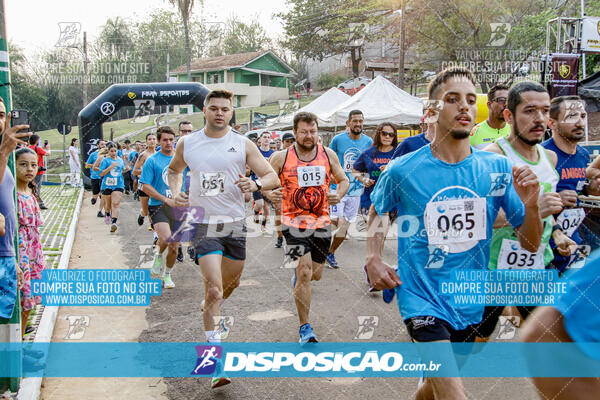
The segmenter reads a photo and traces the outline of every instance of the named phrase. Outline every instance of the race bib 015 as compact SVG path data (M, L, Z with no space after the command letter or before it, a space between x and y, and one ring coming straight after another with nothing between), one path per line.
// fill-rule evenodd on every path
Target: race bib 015
M298 183L300 187L320 186L324 184L326 176L325 167L323 166L302 166L297 168Z

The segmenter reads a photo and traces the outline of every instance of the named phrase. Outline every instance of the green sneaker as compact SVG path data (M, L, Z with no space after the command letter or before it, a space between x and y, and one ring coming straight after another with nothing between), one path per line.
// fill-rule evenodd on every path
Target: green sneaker
M211 384L211 388L214 389L218 387L226 385L231 383L231 379L227 377L213 377L212 380Z
M158 253L155 253L154 258L153 264L151 270L151 276L155 277L159 277L162 267L162 255Z
M171 289L175 287L175 285L171 278L170 274L166 274L162 276L164 287L167 289Z

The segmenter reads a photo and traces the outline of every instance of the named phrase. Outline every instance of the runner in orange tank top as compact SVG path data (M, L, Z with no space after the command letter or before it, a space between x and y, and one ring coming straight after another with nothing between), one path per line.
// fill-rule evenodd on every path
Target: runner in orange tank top
M309 315L311 299L311 280L320 280L331 240L329 205L337 204L348 190L349 182L335 152L318 144L318 124L316 114L301 112L294 117L294 133L296 137L296 144L285 150L274 153L269 160L275 172L279 175L282 187L271 191L265 191L266 196L275 203L281 201L282 215L282 231L287 243L286 255L292 260L295 272L292 282L300 324L300 343L318 342L309 323ZM329 186L332 174L338 185L336 194L329 192Z

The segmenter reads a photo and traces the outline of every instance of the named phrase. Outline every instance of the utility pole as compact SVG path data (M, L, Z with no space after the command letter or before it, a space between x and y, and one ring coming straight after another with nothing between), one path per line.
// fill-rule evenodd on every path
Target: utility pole
M0 0L0 96L3 100L6 108L6 112L10 111L12 107L12 98L8 46L6 32L6 25L5 4L4 0ZM0 341L5 342L21 343L20 296L20 292L18 289L11 318L9 319L0 318ZM18 390L20 378L22 374L22 367L21 363L22 355L21 351L9 352L8 360L4 360L9 366L11 371L15 372L11 378L0 378L0 391L4 391L8 387L13 393ZM14 151L9 158L7 166L15 177ZM18 241L16 236L13 238L15 258L18 260ZM17 204L16 190L13 194L14 203ZM17 218L16 212L14 216L6 216L6 218Z
M88 100L88 64L87 39L87 32L83 32L83 52L84 58L83 62L84 66L83 93L83 107L87 106Z
M399 83L398 85L400 89L404 89L404 80L405 48L405 30L406 32L405 23L406 0L401 0L401 18L400 46L399 71Z

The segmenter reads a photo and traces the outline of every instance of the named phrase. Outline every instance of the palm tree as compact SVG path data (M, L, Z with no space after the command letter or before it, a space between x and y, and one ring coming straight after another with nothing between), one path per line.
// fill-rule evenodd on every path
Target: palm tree
M125 52L128 47L132 45L131 32L129 27L125 21L119 17L113 18L115 19L108 18L105 24L102 28L101 35L101 41L111 57L119 59L122 53Z
M168 0L172 5L176 5L181 15L184 27L186 48L186 56L187 78L188 81L191 81L191 55L189 33L189 22L194 4L194 0ZM202 5L203 0L199 0Z

